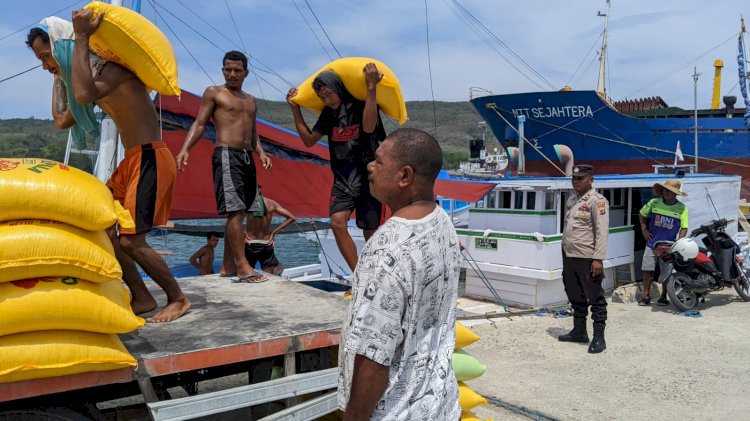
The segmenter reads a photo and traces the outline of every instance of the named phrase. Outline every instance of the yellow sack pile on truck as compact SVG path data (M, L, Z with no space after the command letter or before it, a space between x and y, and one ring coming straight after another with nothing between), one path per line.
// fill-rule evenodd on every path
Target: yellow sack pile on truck
M105 229L117 222L133 225L129 214L114 201L108 188L95 177L74 168L52 161L36 159L0 159L0 281L0 383L133 366L135 362L114 333L127 333L143 325L144 321L134 314L130 306L130 294L120 279L122 272Z
M178 85L177 62L174 51L167 37L152 23L142 15L124 7L112 5L104 2L94 1L84 7L93 11L95 15L104 13L104 17L100 26L90 39L90 47L99 56L108 61L114 62L132 71L147 87L167 96L179 96L181 91Z
M64 330L60 331L39 331L0 336L0 346L3 356L0 360L0 383L66 375L94 371L107 371L136 365L136 360L130 355L116 335Z
M120 279L122 275L121 268L115 257L112 244L105 231L86 231L70 225L55 221L29 219L0 222L0 283L22 279L55 276L65 276L84 279L93 282L104 282Z
M0 221L24 219L43 219L59 221L90 231L103 230L118 222L125 227L134 227L134 223L128 212L120 204L114 200L109 189L93 175L55 161L32 158L0 158Z
M341 79L348 92L357 99L364 101L367 95L367 91L363 69L370 62L374 63L383 77L377 86L376 93L377 104L384 113L403 124L407 121L407 113L405 104L397 77L390 68L380 61L371 58L357 57L337 59L322 67L298 86L298 94L291 100L304 108L320 113L325 106L312 87L312 83L319 73L326 70L334 71Z
M144 320L133 313L130 306L130 294L119 279L99 284L84 281L69 277L48 277L0 283L0 321L0 336L22 332L48 330L76 330L103 333L123 333L132 331L144 325Z

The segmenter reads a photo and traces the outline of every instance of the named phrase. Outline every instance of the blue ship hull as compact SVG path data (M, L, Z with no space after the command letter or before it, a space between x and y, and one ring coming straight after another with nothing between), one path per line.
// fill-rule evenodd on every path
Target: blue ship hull
M597 173L632 173L653 172L653 165L673 164L678 140L685 159L681 164L692 164L694 153L694 124L693 111L674 108L667 108L642 112L649 116L638 116L621 113L604 100L594 91L561 91L485 96L471 99L472 103L503 147L518 146L518 116L525 116L525 139L539 148L539 152L527 144L525 148L526 166L528 175L560 175L559 171L544 159L543 154L558 165L559 163L552 145L563 144L571 148L576 163L591 163L597 166ZM750 130L745 126L740 109L728 118L724 110L699 110L698 126L699 171L737 175L750 180ZM750 192L743 187L743 196Z

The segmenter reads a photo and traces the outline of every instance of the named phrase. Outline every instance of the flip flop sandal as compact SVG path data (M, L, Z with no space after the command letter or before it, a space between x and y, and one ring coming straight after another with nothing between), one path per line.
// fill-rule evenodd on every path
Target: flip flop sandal
M657 305L660 306L667 306L669 305L669 301L666 299L661 299L657 300Z
M642 298L638 303L639 306L647 306L651 304L651 302L650 298Z
M269 279L263 275L256 273L252 273L239 278L232 279L231 283L260 283L264 282Z

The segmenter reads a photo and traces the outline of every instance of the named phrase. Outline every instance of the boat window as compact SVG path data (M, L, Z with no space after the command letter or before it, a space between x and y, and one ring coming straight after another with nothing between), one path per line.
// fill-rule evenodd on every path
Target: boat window
M609 189L605 189L601 191L601 193L607 200L607 201L611 203L612 202L611 197L611 190Z
M496 202L497 192L493 191L490 191L487 196L486 206L484 207L489 208L495 208L497 207Z
M498 208L504 209L508 209L511 208L511 196L512 192L508 191L503 191L499 192L499 203Z
M514 204L513 209L523 209L523 202L524 192L518 191L516 192L515 193Z
M623 190L621 189L615 189L614 192L614 197L612 201L610 201L611 205L618 206L620 206L624 204L623 199Z
M536 192L527 192L526 207L527 210L531 210L535 209L536 196Z
M555 205L555 193L551 192L546 192L545 195L545 202L544 209L546 210L550 210L554 209Z

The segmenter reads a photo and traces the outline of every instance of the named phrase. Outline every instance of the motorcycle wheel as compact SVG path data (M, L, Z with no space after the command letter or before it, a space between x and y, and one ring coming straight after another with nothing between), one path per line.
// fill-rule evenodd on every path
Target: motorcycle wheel
M750 300L750 280L746 271L740 264L736 263L735 264L740 275L738 281L733 284L738 294L742 300L746 302Z
M683 311L691 310L697 307L699 302L698 295L685 286L688 276L682 273L674 273L667 279L666 283L667 293L671 302L678 310Z

